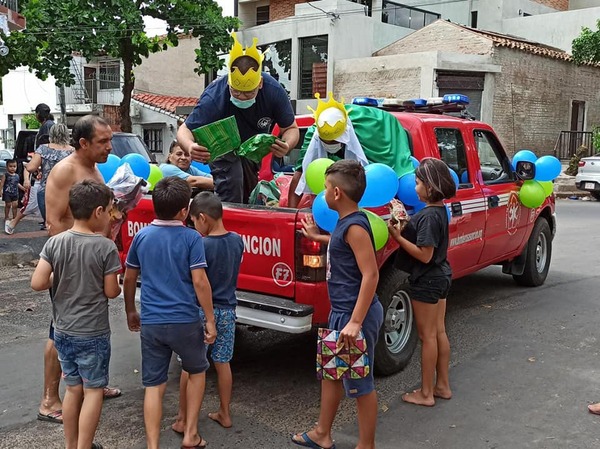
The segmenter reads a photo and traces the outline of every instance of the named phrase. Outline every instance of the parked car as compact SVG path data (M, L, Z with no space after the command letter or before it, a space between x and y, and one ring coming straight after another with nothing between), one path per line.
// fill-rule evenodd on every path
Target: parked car
M519 200L519 191L523 183L512 170L508 156L494 130L486 123L441 114L434 111L428 113L391 111L409 135L410 151L419 160L425 157L442 158L461 178L456 195L446 203L451 211L450 236L448 256L456 279L493 265L501 265L504 273L511 275L518 284L537 287L544 283L548 274L552 252L552 243L556 228L554 195L549 196L541 206L535 209L526 208ZM311 210L225 203L223 218L227 228L240 234L244 242L244 256L238 279L237 323L292 333L308 332L313 326L327 322L330 307L326 282L326 245L309 241L302 235L302 220ZM385 320L376 349L376 371L381 374L393 374L408 364L417 345L417 335L413 312L408 292L407 274L396 268L393 263L398 246L392 238L377 254L380 272L378 294L385 311ZM147 196L127 215L117 243L121 257L125 258L135 233L155 219L151 198ZM302 116L297 119L300 128L308 128L313 122L312 117ZM381 215L389 213L385 207L373 211ZM533 178L533 173L527 173L528 179Z
M579 163L578 172L575 180L577 189L590 192L590 193L596 200L600 200L600 152L595 155L590 157L582 158Z
M4 150L0 150L0 176L4 175L6 172L6 160L14 159L13 158L13 152L12 150L2 149Z
M141 154L150 163L157 163L155 155L151 153L144 142L139 135L131 133L115 132L112 138L112 153L121 158L128 154L134 153Z

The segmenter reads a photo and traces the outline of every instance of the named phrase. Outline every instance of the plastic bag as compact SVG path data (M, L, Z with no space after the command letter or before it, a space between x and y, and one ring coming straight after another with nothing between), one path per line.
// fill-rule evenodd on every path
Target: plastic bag
M261 163L262 159L270 152L270 148L275 142L277 138L276 136L269 134L257 134L242 143L237 153L237 155L248 159L257 163Z
M249 204L271 206L276 207L279 203L280 193L279 189L274 181L265 181L263 180L258 182L256 186L252 191L249 198Z
M111 214L111 239L114 240L117 236L125 219L127 212L135 208L145 193L148 193L148 184L144 179L135 175L127 162L118 167L115 173L106 185L113 191L115 197Z

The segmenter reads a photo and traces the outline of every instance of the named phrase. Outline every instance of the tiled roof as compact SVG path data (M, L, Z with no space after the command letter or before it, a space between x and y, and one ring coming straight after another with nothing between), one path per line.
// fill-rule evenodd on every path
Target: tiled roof
M186 97L162 95L145 93L136 93L131 97L136 101L149 108L166 114L179 119L183 117L176 115L176 108L182 106L196 106L198 99L197 97Z

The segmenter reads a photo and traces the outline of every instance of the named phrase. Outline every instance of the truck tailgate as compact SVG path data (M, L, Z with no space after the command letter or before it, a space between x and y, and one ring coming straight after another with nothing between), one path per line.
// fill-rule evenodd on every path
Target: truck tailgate
M261 206L253 206L225 204L223 217L226 228L241 235L244 243L244 249L243 258L238 279L238 290L244 290L293 299L295 291L295 229L297 214L297 210L282 208L269 208Z

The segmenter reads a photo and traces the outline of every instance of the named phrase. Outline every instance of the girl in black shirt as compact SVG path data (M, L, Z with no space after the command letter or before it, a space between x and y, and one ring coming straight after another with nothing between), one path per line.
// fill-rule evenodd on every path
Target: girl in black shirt
M443 161L432 158L424 158L416 170L416 191L420 200L426 203L426 207L412 217L403 230L389 226L391 236L399 243L400 249L396 257L396 267L409 272L409 292L422 348L421 356L422 376L421 388L411 393L403 394L402 399L406 402L427 406L435 406L435 397L450 399L452 394L450 389L448 373L450 354L450 345L445 329L446 298L451 284L451 269L447 259L449 235L448 226L448 215L443 200L453 197L456 193L456 186L447 166Z

